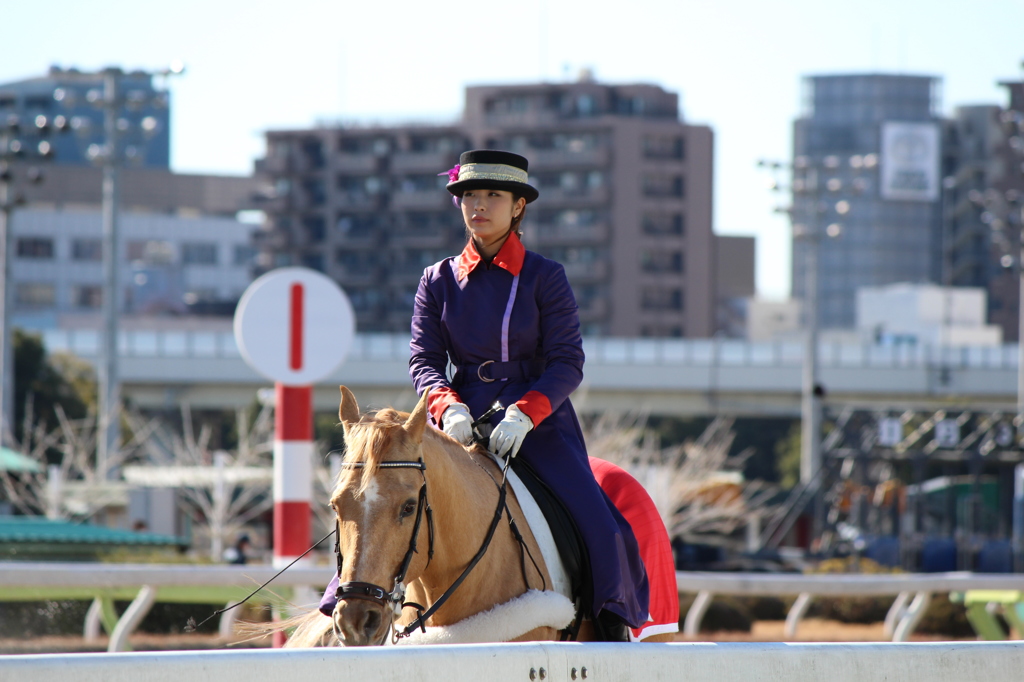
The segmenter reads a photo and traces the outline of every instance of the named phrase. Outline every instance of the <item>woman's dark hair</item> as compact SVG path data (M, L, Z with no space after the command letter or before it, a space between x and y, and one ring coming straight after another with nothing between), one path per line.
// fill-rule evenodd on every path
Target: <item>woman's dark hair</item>
M516 232L519 237L523 237L523 232L521 228L522 223L525 217L526 209L526 205L524 205L523 210L518 215L512 218L511 227ZM513 206L524 196L513 193L512 200Z

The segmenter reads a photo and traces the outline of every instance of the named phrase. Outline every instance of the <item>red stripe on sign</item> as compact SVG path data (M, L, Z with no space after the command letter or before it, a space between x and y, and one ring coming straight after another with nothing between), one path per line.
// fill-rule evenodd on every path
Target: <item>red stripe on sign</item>
M275 439L283 441L313 441L312 406L312 386L287 386L280 383L275 383Z
M303 364L303 330L304 322L303 318L304 288L301 283L293 283L290 290L290 368L294 371L301 371Z
M308 501L300 501L286 502L275 502L274 509L274 557L297 557L309 548L310 542L310 506Z

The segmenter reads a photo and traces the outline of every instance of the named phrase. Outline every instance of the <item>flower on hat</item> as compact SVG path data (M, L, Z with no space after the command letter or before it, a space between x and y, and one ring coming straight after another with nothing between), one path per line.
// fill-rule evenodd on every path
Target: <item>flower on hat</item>
M456 164L453 168L441 173L436 174L441 177L447 173L449 180L449 184L458 181L461 164ZM454 206L458 207L459 205L457 196L452 196L452 202Z
M447 174L449 178L449 182L452 183L458 181L459 173L461 167L460 164L456 164L453 168L447 171L437 174L440 176Z

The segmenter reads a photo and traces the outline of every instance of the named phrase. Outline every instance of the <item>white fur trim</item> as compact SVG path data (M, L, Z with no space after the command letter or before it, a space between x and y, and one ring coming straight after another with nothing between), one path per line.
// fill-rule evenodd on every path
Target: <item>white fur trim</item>
M537 628L544 627L562 629L569 625L575 616L573 604L566 597L551 591L530 590L503 604L498 605L487 611L476 614L450 626L427 627L425 634L420 629L399 641L400 645L484 643L509 641Z

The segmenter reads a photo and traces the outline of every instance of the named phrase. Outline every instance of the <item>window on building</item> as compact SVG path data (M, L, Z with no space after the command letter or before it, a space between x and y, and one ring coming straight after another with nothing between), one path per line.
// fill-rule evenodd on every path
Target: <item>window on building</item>
M323 216L319 215L314 215L310 216L306 216L302 218L302 224L307 233L309 240L315 243L322 242L325 237L325 220Z
M310 168L315 169L321 169L324 165L323 145L320 140L315 138L307 138L302 141L301 148L304 155Z
M194 288L184 294L181 298L186 305L196 305L197 303L214 301L218 299L217 289L213 288Z
M136 241L129 241L126 245L126 254L129 261L144 261L151 264L169 264L173 262L174 258L174 249L172 244L166 241L150 240L140 240Z
M679 338L683 336L683 327L680 325L666 325L655 324L651 325L643 325L640 330L640 336L651 338Z
M54 256L54 240L51 238L39 237L23 237L17 239L16 252L18 258L39 259L52 259Z
M659 235L684 235L684 216L680 213L651 213L645 213L642 218L642 229L646 234Z
M668 159L679 160L684 158L684 141L682 137L677 135L665 135L649 134L644 136L643 141L643 152L645 158L654 159Z
M652 250L643 250L640 255L641 267L644 272L653 273L681 273L683 270L683 254L681 251L663 250Z
M308 253L303 255L301 261L303 266L320 272L324 272L324 259L323 254L317 253Z
M679 175L657 174L650 173L643 176L643 192L645 196L652 197L661 197L682 198L684 195L684 186L683 177Z
M71 246L71 255L73 260L82 261L102 261L102 241L99 239L73 239Z
M247 266L253 264L257 254L257 250L252 246L248 244L236 244L234 247L233 260L233 264L237 266Z
M217 247L216 243L210 242L186 242L181 244L182 263L185 265L217 265Z
M681 311L684 305L682 288L674 288L656 287L652 286L643 288L641 298L641 307L645 310L668 311Z
M447 175L438 176L437 174L411 174L403 177L400 182L401 191L406 192L434 192L445 187L448 180Z
M26 282L17 284L15 292L15 302L20 306L34 308L46 308L55 306L56 296L55 285L50 283L34 283Z
M99 309L102 305L103 291L101 285L87 284L81 285L73 285L71 288L71 305L76 308L93 309Z
M302 185L305 192L306 198L310 205L315 206L322 206L326 199L324 181L318 178L304 180Z

